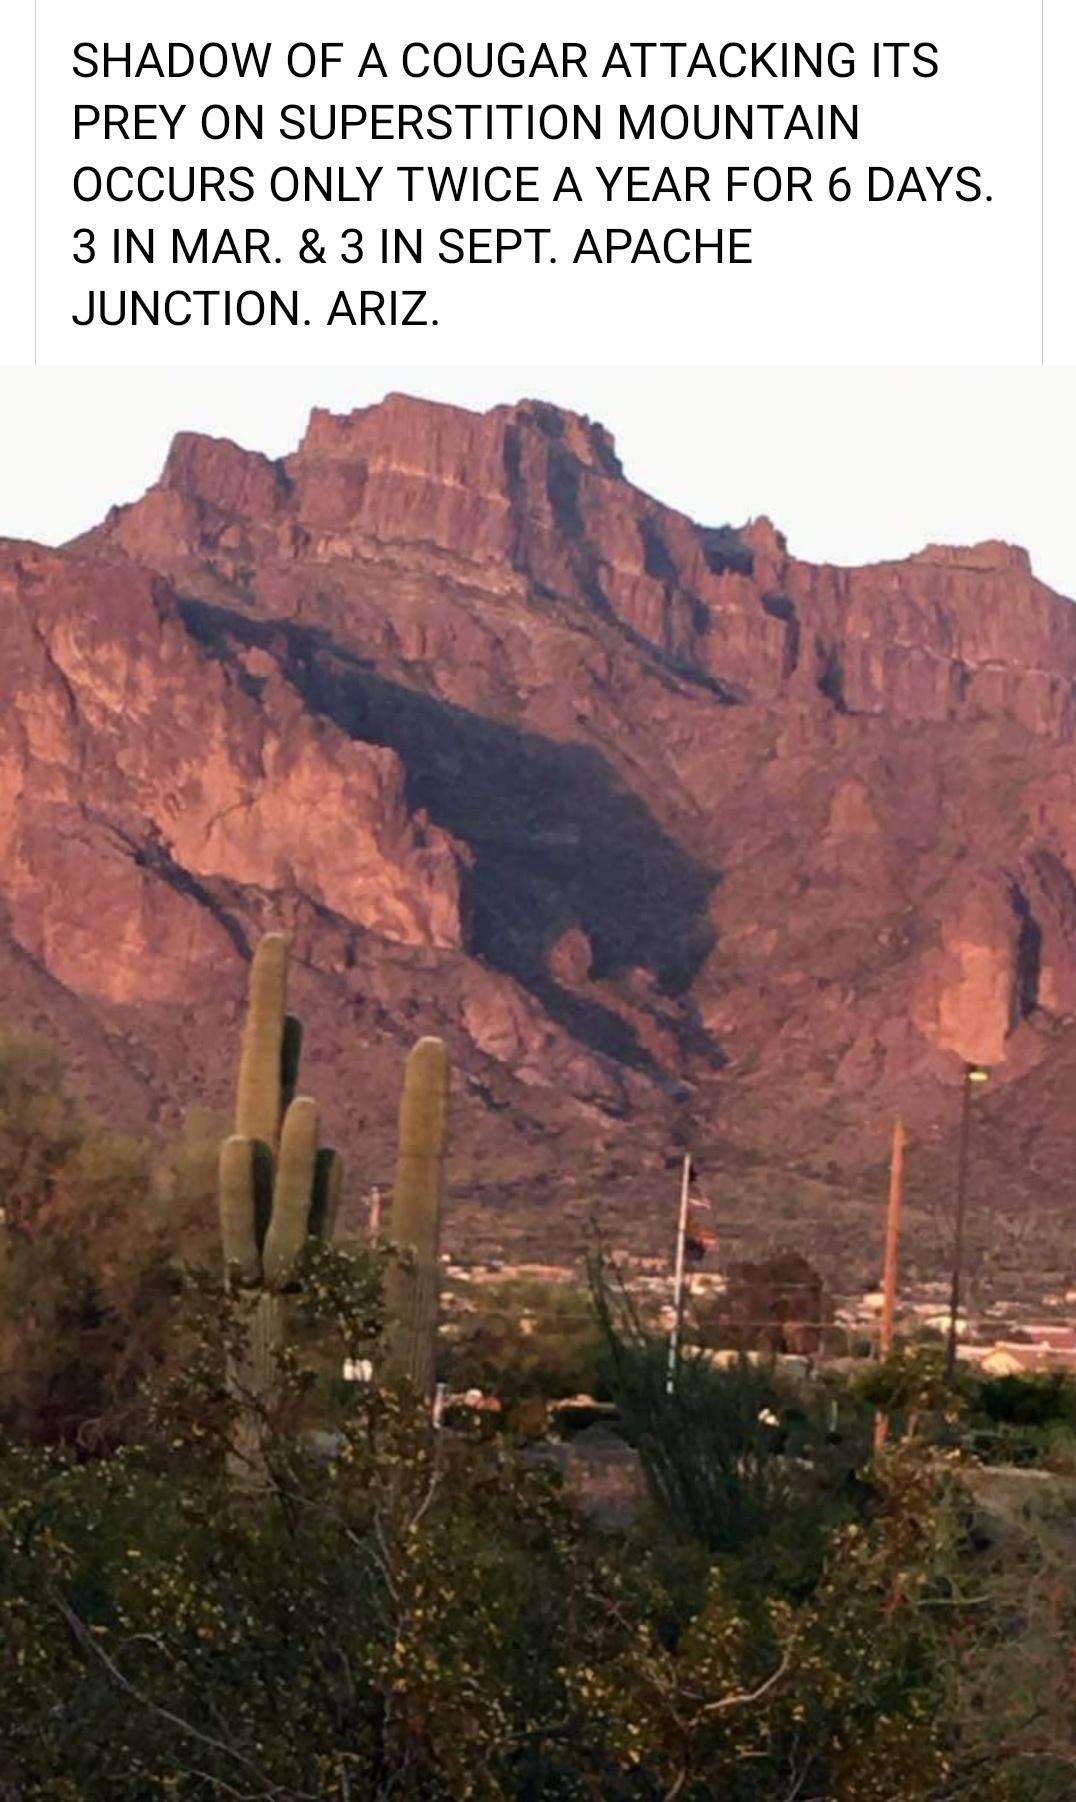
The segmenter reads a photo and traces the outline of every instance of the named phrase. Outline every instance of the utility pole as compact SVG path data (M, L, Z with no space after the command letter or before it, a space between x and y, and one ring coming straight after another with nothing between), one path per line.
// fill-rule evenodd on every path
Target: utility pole
M883 1285L883 1304L881 1320L880 1351L882 1358L887 1358L892 1351L898 1275L906 1134L903 1119L899 1115L894 1119L888 1198ZM880 1410L876 1413L874 1443L876 1452L885 1444L888 1432L888 1417Z
M989 1071L983 1066L967 1063L964 1067L957 1179L956 1212L945 1374L947 1386L952 1388L955 1382L957 1358L958 1324L962 1285L970 1134L972 1085L989 1081Z
M686 1153L683 1158L674 1273L673 1323L670 1335L666 1387L666 1394L673 1394L680 1351L685 1297L685 1252L692 1167L690 1154Z

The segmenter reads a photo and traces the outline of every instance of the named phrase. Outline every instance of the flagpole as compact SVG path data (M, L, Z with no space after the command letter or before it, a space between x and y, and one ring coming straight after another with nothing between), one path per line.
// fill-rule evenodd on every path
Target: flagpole
M897 1294L905 1148L906 1136L903 1118L898 1115L894 1121L888 1198L880 1344L881 1359L889 1358L893 1348L896 1298ZM881 1410L877 1410L875 1418L874 1444L876 1453L884 1446L888 1435L888 1416Z
M891 1158L883 1287L883 1307L881 1321L881 1350L883 1358L890 1356L893 1346L898 1277L906 1134L902 1117L898 1116L894 1121Z
M683 1158L675 1263L673 1306L673 1324L670 1334L666 1386L666 1393L670 1395L674 1392L682 1329L685 1294L685 1250L692 1166L689 1152Z

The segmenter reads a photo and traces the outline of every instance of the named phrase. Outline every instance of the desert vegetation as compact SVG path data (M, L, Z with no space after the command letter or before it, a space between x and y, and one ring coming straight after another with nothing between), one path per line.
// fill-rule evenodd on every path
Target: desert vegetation
M540 1802L1065 1802L1076 1773L1073 1385L1057 1378L945 1384L936 1347L901 1347L890 1360L797 1382L773 1360L716 1365L690 1337L670 1376L666 1345L595 1248L587 1281L558 1292L502 1283L450 1333L438 1333L439 1225L449 1072L440 1041L420 1040L403 1068L398 1161L383 1242L334 1241L331 1226L341 1163L319 1140L316 1102L297 1093L299 1031L286 1012L286 946L270 938L254 960L234 1125L198 1114L163 1157L95 1122L73 1098L56 1057L34 1041L9 1035L0 1044L0 1789L4 1802L359 1802ZM550 1455L548 1403L583 1388L600 1397L639 1464L639 1505L615 1528L593 1516ZM439 1381L504 1393L498 1414L430 1408ZM891 1425L885 1449L874 1452L876 1412Z

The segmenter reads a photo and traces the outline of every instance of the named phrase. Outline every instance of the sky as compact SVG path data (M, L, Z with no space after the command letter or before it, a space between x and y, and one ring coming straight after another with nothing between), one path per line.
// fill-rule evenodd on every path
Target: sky
M60 544L98 521L110 505L135 498L158 477L173 432L183 429L223 436L275 456L295 448L312 405L347 411L399 390L481 409L522 398L545 398L600 420L612 431L628 479L707 525L736 524L767 513L784 533L794 554L812 561L853 564L907 555L928 543L968 544L998 538L1027 547L1040 578L1076 599L1076 534L1071 527L1076 369L804 369L707 367L696 369L537 367L480 368L168 369L12 368L0 371L0 535Z

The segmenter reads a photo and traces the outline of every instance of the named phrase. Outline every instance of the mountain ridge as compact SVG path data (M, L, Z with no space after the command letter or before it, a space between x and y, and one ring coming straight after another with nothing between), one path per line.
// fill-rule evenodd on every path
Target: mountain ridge
M857 1221L874 1191L892 1109L905 1111L921 1155L909 1167L929 1241L929 1205L945 1193L962 1059L997 1065L999 1079L983 1109L992 1213L1069 1206L1063 1119L1054 1092L1072 1058L1076 992L1076 610L1035 578L1025 551L991 541L848 569L797 560L771 521L705 527L631 487L605 428L537 401L475 413L394 395L346 416L315 411L298 450L275 461L225 441L178 433L157 484L61 550L0 544L0 625L6 707L0 751L0 999L14 1018L48 1028L62 1016L77 1070L125 1063L144 1075L102 1084L101 1104L167 1123L194 1096L220 1103L246 945L267 924L291 931L309 996L322 1010L329 1115L362 1185L384 1171L398 1048L414 1025L446 1033L460 1066L455 1231L473 1244L577 1242L594 1198L628 1239L661 1235L665 1152L690 1136L764 1234L823 1236L834 1209ZM92 922L66 898L99 894ZM153 1037L168 1020L174 1056Z

